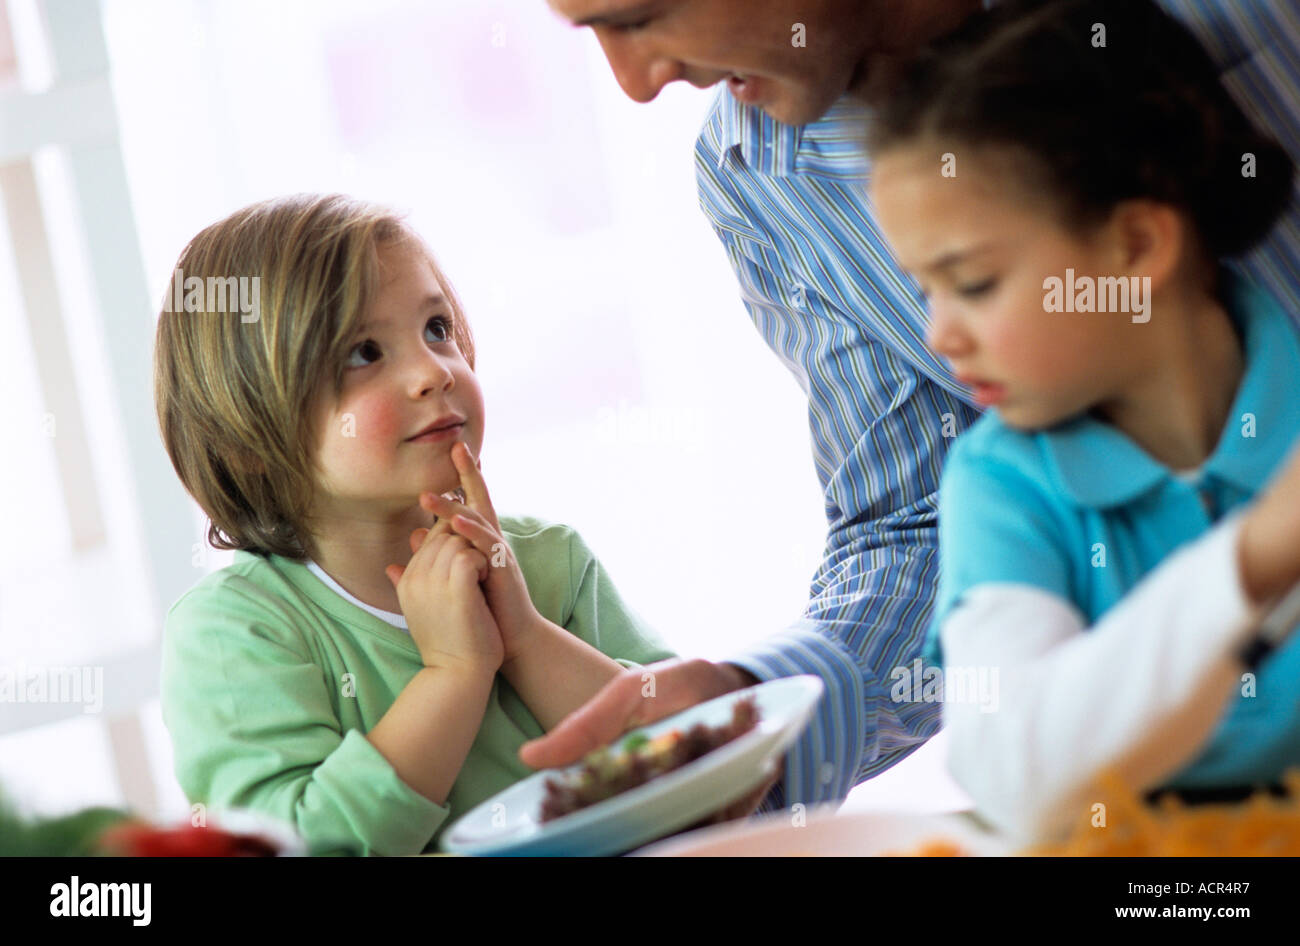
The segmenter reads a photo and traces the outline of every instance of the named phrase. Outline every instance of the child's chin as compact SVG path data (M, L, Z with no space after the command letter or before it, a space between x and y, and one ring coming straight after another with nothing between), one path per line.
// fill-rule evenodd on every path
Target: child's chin
M1003 424L1016 430L1027 433L1034 433L1050 429L1067 420L1069 416L1046 411L1027 410L1021 407L1011 408L1004 406L999 406L992 409Z

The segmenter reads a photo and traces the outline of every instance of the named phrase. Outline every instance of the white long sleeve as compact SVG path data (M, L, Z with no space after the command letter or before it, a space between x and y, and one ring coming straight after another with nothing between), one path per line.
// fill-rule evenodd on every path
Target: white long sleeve
M1035 842L1055 835L1092 803L1092 779L1111 766L1137 790L1153 787L1191 761L1203 746L1242 681L1235 650L1250 634L1250 607L1241 585L1236 550L1242 517L1238 513L1168 559L1088 631L1077 609L1063 599L1027 585L987 584L974 587L940 627L947 680L957 671L982 669L997 686L996 703L946 700L943 719L950 732L949 769L986 818L1018 839Z

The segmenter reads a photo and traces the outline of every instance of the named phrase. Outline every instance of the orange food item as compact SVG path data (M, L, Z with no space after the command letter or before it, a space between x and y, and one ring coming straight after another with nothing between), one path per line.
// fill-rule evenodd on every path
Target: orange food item
M1105 804L1105 826L1094 826L1092 816L1083 818L1063 842L1036 846L1021 853L1028 856L1300 856L1300 770L1292 770L1284 778L1289 797L1279 799L1262 792L1240 803L1187 805L1172 797L1165 797L1153 808L1111 774L1099 779L1104 790L1099 800Z
M953 841L940 838L933 838L924 842L914 849L909 851L895 851L885 852L880 856L907 857L959 857L970 856L969 852Z
M1103 823L1093 824L1097 813L1091 806L1066 838L1059 842L1034 846L1019 852L1021 856L1057 857L1300 856L1300 769L1291 770L1283 779L1288 797L1276 798L1263 791L1242 802L1189 805L1169 795L1152 807L1111 772L1099 778L1098 800L1105 815ZM943 839L931 839L909 851L889 852L884 856L969 856L958 843Z

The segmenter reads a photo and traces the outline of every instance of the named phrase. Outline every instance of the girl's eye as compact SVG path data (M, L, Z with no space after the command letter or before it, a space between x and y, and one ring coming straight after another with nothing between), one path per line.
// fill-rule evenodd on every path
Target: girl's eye
M359 368L366 367L383 356L378 344L371 339L367 339L355 346L348 355L346 366L350 368ZM436 344L442 344L453 341L450 321L441 315L430 319L425 327L427 333L432 332L433 336L431 341Z
M438 343L444 343L452 340L451 326L449 322L445 317L438 316L430 319L426 326L426 330L429 326L435 326L434 333L440 337L435 337L434 341Z
M987 294L998 284L996 279L991 278L983 282L967 286L957 288L958 294L969 299L973 299L978 298Z
M346 364L350 368L365 367L382 356L378 346L373 340L367 339L354 347L349 354ZM371 360L356 361L354 355L363 357L372 356Z

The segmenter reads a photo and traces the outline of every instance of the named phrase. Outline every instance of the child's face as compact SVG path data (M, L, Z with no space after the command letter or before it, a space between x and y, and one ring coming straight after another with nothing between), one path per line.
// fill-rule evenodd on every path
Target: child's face
M413 246L386 243L379 247L379 287L349 356L339 400L318 405L316 465L322 497L335 512L367 509L398 512L417 503L420 491L444 493L455 489L460 479L450 455L452 444L463 440L478 457L484 431L484 404L477 378L451 336L454 314L427 259ZM448 417L462 423L450 431L418 440L411 439L435 421Z
M983 406L995 408L1004 422L1020 429L1043 429L1107 401L1138 375L1142 360L1143 325L1134 325L1131 313L1048 312L1044 280L1054 276L1064 281L1070 268L1078 277L1119 276L1117 248L1102 228L1095 239L1084 240L1064 230L1045 208L1035 208L1005 185L1005 178L969 150L956 152L955 176L941 175L943 150L910 145L887 150L874 165L870 194L880 224L904 269L916 277L927 296L931 322L927 342Z

